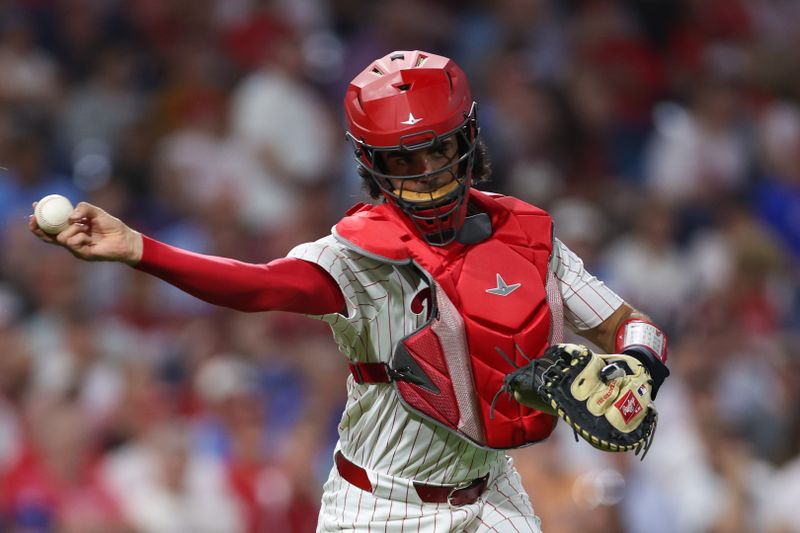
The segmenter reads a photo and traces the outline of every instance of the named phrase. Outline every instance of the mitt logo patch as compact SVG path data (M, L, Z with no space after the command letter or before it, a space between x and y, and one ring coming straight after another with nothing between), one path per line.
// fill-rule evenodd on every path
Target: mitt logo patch
M632 391L629 390L626 394L619 399L614 405L620 412L626 424L628 424L636 415L642 411L643 407L639 401L637 400Z

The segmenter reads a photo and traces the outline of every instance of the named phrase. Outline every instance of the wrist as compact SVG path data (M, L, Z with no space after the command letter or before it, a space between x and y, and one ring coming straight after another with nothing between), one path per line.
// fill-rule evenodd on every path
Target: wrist
M655 398L658 390L663 382L670 373L665 363L668 355L668 344L666 336L656 325L648 321L637 318L633 318L624 321L618 328L615 340L615 352L632 356L641 362L647 369L653 380L653 390L652 397Z
M144 246L142 233L134 230L129 230L129 234L128 238L129 242L129 251L125 258L121 261L128 265L135 267L141 260L143 256Z

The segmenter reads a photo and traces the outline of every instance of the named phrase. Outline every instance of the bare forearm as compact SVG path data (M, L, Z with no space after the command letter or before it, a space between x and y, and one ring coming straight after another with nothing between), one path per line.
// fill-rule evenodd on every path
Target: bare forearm
M607 353L613 353L615 349L616 335L621 324L626 320L630 318L635 318L650 321L649 317L627 304L623 303L616 311L599 325L592 329L580 332L580 335L596 345Z
M631 355L643 363L647 368L653 379L653 399L658 391L665 378L669 376L669 371L666 365L668 352L667 339L665 335L658 326L653 323L649 317L626 304L624 304L598 326L581 334L607 353L621 353Z

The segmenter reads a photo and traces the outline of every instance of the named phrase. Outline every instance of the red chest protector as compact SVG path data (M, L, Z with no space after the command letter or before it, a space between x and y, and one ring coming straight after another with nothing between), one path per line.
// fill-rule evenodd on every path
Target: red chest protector
M387 263L416 265L430 281L433 312L426 325L397 342L386 372L390 379L367 379L366 382L391 381L405 406L480 446L495 449L514 448L544 439L553 431L556 418L501 398L490 418L490 406L506 375L514 369L509 361L519 366L540 355L548 345L561 340L563 329L560 299L555 280L549 277L548 265L552 249L552 220L546 212L515 199L471 190L469 199L491 218L492 236L476 244L466 245L457 242L444 247L433 247L417 236L409 223L389 204L355 207L334 228L335 237L352 250Z

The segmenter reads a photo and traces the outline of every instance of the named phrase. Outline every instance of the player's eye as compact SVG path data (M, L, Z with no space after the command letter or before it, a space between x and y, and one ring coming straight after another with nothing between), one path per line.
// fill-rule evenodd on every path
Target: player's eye
M395 166L399 164L408 164L408 156L400 152L389 152L384 155L383 160L386 165L390 167Z
M434 144L431 148L431 152L436 155L442 157L448 157L453 150L455 141L451 138Z

